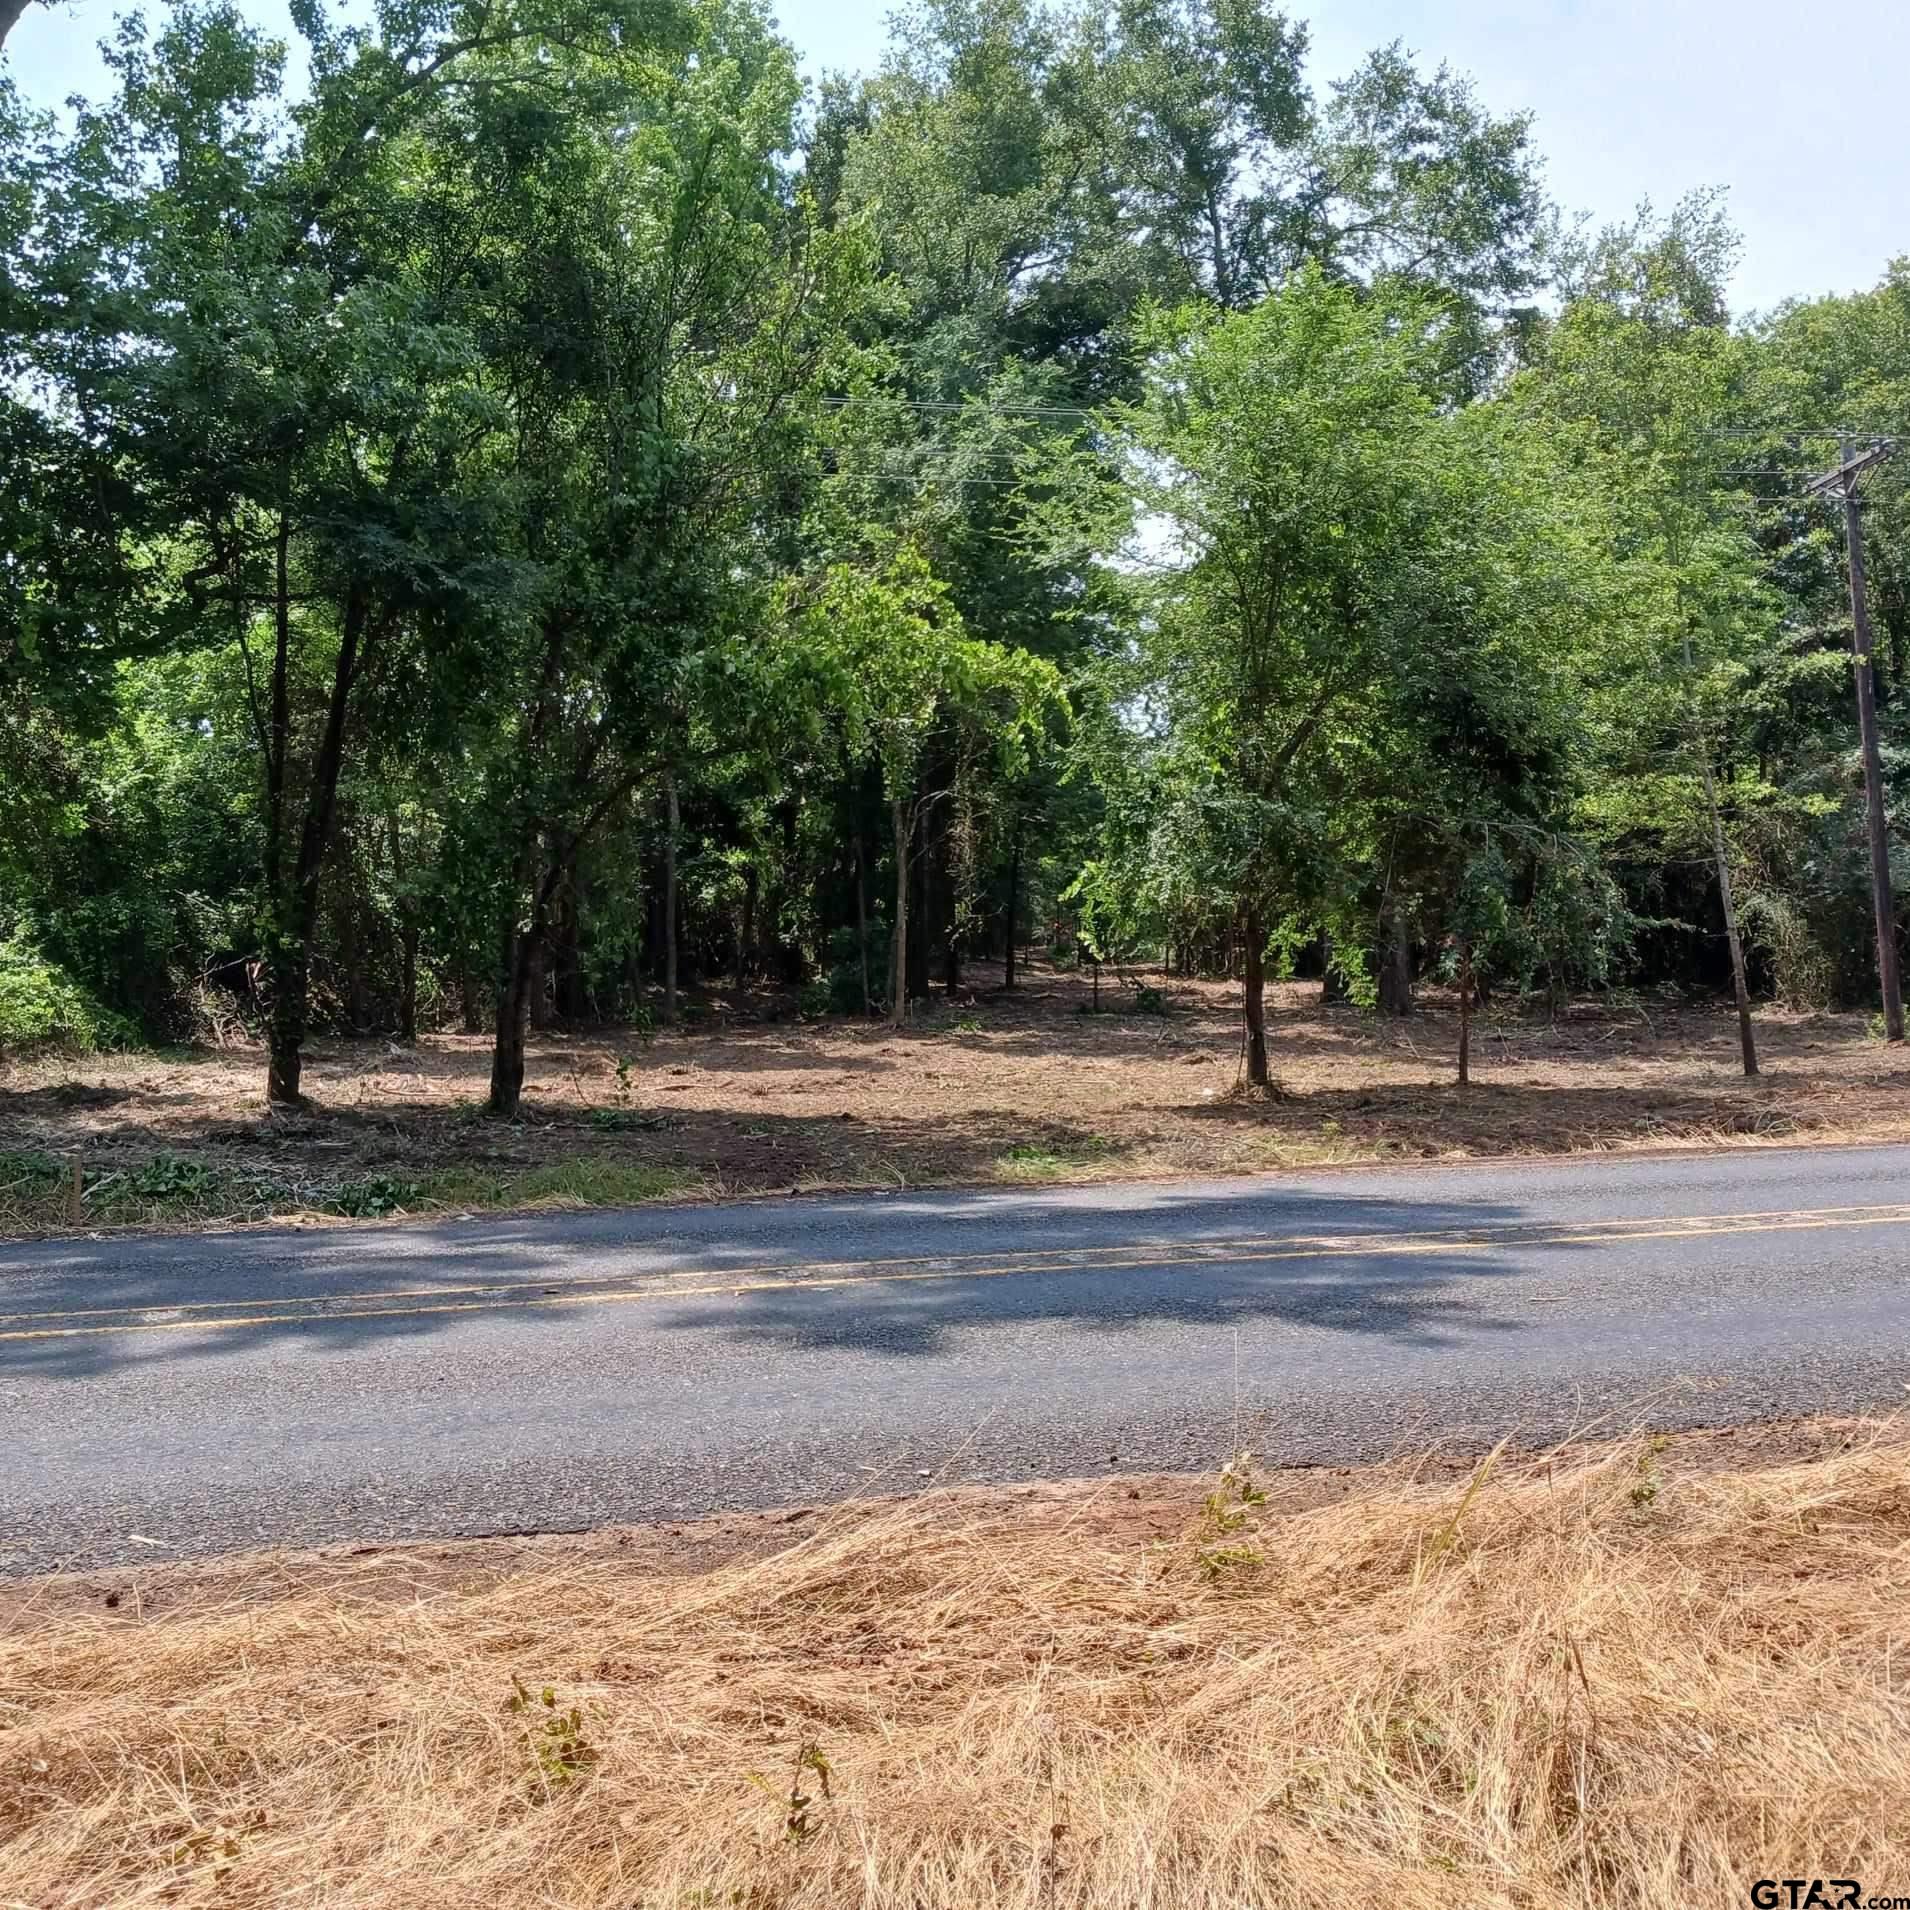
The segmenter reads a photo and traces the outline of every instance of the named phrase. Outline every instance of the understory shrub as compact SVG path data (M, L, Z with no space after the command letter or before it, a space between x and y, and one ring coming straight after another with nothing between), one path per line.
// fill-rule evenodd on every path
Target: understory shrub
M0 1050L59 1042L82 1048L121 1047L131 1043L133 1032L122 1018L101 1007L62 968L49 961L26 936L18 933L0 940Z

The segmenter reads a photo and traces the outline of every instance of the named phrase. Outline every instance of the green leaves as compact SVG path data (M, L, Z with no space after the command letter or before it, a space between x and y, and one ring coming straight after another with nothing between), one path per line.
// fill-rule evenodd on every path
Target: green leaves
M1062 711L1061 679L1051 664L1032 654L967 636L947 591L914 549L903 547L874 576L852 565L833 566L812 590L793 589L791 627L826 704L839 716L851 752L875 754L892 789L909 792L928 736L941 723L964 726L984 740L1005 774L1026 758L1049 715Z
M1419 297L1374 299L1311 269L1248 314L1153 323L1147 399L1119 414L1145 536L1128 547L1142 622L1134 652L1111 671L1110 700L1127 714L1102 733L1093 768L1110 789L1108 848L1079 884L1101 940L1144 932L1189 933L1230 919L1333 921L1337 933L1371 937L1380 919L1412 921L1429 939L1483 904L1496 870L1523 886L1569 834L1567 811L1584 760L1573 665L1610 594L1595 537L1583 536L1573 488L1541 437L1500 405L1445 411L1434 398L1445 376Z

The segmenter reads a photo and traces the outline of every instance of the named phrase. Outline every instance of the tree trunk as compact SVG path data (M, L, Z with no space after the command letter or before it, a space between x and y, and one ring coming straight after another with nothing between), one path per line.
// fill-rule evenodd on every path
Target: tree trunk
M911 822L908 832L912 852L908 861L911 912L919 926L916 934L907 940L905 969L906 999L925 1000L929 993L929 955L927 929L933 918L930 902L932 859L924 849L919 853L913 852L916 830Z
M373 943L361 904L359 872L353 850L353 816L348 808L341 812L336 834L343 847L342 866L331 885L334 913L325 942L335 955L334 975L342 978L344 1027L353 1035L362 1035L373 1020L368 982Z
M757 914L760 886L760 871L753 861L745 872L745 885L738 941L735 986L739 996L743 990L747 977L756 967Z
M547 910L559 876L554 862L546 867L541 880L534 881L541 830L534 830L518 853L512 889L513 907L501 925L493 1052L488 1111L497 1118L514 1119L518 1114L525 1075L527 1030L539 968L538 956L547 926ZM519 922L514 899L530 888L531 904L527 921Z
M530 1026L540 1032L548 1031L551 1025L551 1008L548 989L549 948L547 936L540 934L531 942L528 952L527 1010Z
M1724 923L1732 968L1735 1002L1739 1025L1742 1070L1747 1079L1759 1073L1745 960L1735 907L1728 853L1708 751L1700 744L1700 758L1711 824Z
M399 1036L404 1043L415 1044L417 1037L417 970L420 933L416 900L409 891L400 818L395 807L388 808L387 815L394 888L397 898L400 932Z
M899 1029L906 1024L908 996L909 958L910 829L906 805L901 798L892 796L890 805L894 849L896 894L892 942L892 992L889 1018L891 1027Z
M419 930L415 919L408 919L401 929L400 1039L407 1044L415 1044L418 1037L418 1022L417 1018Z
M563 829L533 823L519 851L513 888L514 897L531 890L531 906L522 929L515 908L503 925L489 1112L509 1119L517 1114L525 1070L525 1031L541 969L542 954L550 934L555 901L564 886L575 881L580 853L592 834L630 793L635 776L615 784L590 814L575 828ZM531 878L541 859L543 873L533 886Z
M673 1026L678 1019L678 874L677 867L680 815L678 791L673 769L666 769L664 773L666 820L664 847L663 943L664 961L664 1022Z
M801 941L798 909L794 906L800 885L797 830L798 804L794 798L786 798L778 807L781 854L768 910L770 966L778 983L786 987L798 986L807 975L807 962Z
M1388 909L1385 923L1386 938L1379 966L1378 993L1381 1010L1390 1017L1402 1018L1412 1014L1414 986L1411 943L1404 918L1396 910Z
M1013 991L1017 984L1017 950L1023 843L1025 817L1018 816L1012 841L1006 915L1006 941L1004 975L1004 991Z
M348 713L367 629L368 607L363 593L355 588L347 595L324 728L313 765L296 860L289 886L283 878L286 783L284 750L289 741L289 707L285 662L289 644L289 600L286 571L288 534L282 519L279 542L278 645L274 676L272 730L276 747L268 764L268 874L274 923L267 967L275 991L268 1033L267 1099L273 1106L302 1106L302 1045L307 1029L311 948L317 917L321 876L332 835Z
M296 955L288 949L268 953L265 966L271 997L267 1031L268 1063L267 1098L271 1105L292 1108L302 1106L302 1044L307 1030L309 967L301 949Z
M1264 935L1258 911L1250 909L1245 916L1244 999L1247 1080L1251 1086L1265 1088L1270 1084L1265 1026L1264 991Z
M576 1025L590 1017L591 1005L581 948L582 926L586 897L581 864L566 880L560 892L560 906L547 948L552 987L551 993L556 1016L567 1027Z
M1343 977L1334 965L1334 945L1330 932L1323 929L1319 935L1318 947L1321 964L1321 1000L1323 1005L1331 1005L1345 1001L1347 997L1346 985Z
M1458 1052L1458 1081L1462 1087L1470 1085L1470 1047L1473 994L1473 974L1472 953L1469 939L1461 937L1458 944L1458 981L1460 1022Z
M1742 1070L1747 1078L1758 1075L1758 1066L1747 976L1731 881L1727 842L1722 825L1710 755L1695 702L1690 709L1693 736L1698 757L1712 831L1715 863L1733 978L1734 993L1739 1025ZM1683 642L1683 659L1688 677L1692 669L1692 651L1688 633Z
M519 1110L525 1074L526 1035L539 936L535 930L517 930L514 925L508 935L504 963L504 975L498 996L488 1111L501 1118L515 1118Z
M953 996L961 988L963 881L957 866L952 801L943 805L937 856L937 884L944 925L943 981L946 994Z
M514 913L504 924L500 955L500 980L497 998L489 1112L498 1118L515 1119L519 1109L526 1067L526 1035L542 973L542 951L549 929L551 904L563 873L563 862L553 851L551 863L534 890L528 922L521 927ZM527 848L520 858L518 893L527 885L535 854Z
M472 973L467 959L459 964L458 978L462 1031L469 1036L482 1033L483 1019L481 993L477 979Z
M854 818L854 843L858 955L863 1014L867 1017L873 1014L869 953L866 849L862 815L859 808Z

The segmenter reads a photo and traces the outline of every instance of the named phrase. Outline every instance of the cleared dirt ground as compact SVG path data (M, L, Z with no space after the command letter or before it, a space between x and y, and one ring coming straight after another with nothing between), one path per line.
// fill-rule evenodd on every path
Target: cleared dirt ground
M1729 1009L1713 1004L1583 1002L1554 1017L1485 1012L1475 1025L1473 1087L1454 1082L1457 1025L1451 1002L1433 993L1402 1023L1322 1004L1317 983L1273 989L1272 1048L1281 1090L1269 1098L1238 1091L1238 988L1103 972L1097 1013L1090 978L1037 967L1011 996L994 969L972 969L973 1000L931 1003L905 1033L852 1020L772 1019L774 1002L710 998L696 1028L644 1040L616 1030L533 1039L523 1119L503 1127L481 1115L490 1055L485 1038L432 1034L410 1050L386 1041L317 1041L306 1069L310 1114L267 1114L257 1049L29 1059L0 1064L0 1231L33 1231L70 1225L70 1151L83 1153L82 1225L187 1224L293 1215L422 1213L517 1205L580 1205L759 1192L1231 1173L1342 1162L1738 1144L1910 1139L1910 1057L1874 1039L1866 1017L1759 1013L1763 1076L1742 1079ZM1160 992L1165 1012L1142 1012L1136 982Z
M1264 1910L1358 1903L1533 1910L1746 1903L1759 1877L1856 1877L1870 1900L1910 1891L1910 1454L1901 1424L1815 1421L1460 1463L1435 1458L1362 1471L1060 1482L581 1537L239 1559L0 1587L0 1906L520 1906L1148 1910Z

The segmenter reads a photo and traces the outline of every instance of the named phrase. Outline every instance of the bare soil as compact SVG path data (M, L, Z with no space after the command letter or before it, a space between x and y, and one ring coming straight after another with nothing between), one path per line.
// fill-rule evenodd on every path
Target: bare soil
M1137 1549L1178 1539L1199 1522L1213 1473L1123 1473L1005 1485L962 1484L820 1505L803 1504L577 1532L519 1533L459 1540L335 1545L0 1579L0 1629L85 1610L176 1616L243 1603L269 1603L325 1589L361 1600L465 1595L528 1576L602 1565L637 1574L683 1576L764 1560L810 1540L823 1528L842 1536L905 1516L925 1531L957 1531L981 1523L1011 1525L1024 1541L1060 1538ZM1815 1415L1505 1452L1498 1462L1508 1474L1606 1464L1614 1453L1644 1451L1661 1478L1781 1468L1910 1438L1910 1424ZM1482 1465L1478 1453L1432 1450L1381 1463L1256 1469L1259 1520L1283 1518L1375 1494L1449 1485L1469 1479Z
M1865 1016L1759 1012L1762 1076L1740 1076L1732 1015L1717 1003L1587 1001L1550 1016L1485 1013L1475 1023L1473 1086L1455 1083L1457 1020L1451 1000L1431 992L1411 1018L1394 1022L1321 1001L1317 983L1273 988L1271 1035L1278 1090L1254 1097L1239 1087L1237 986L1103 973L1097 997L1090 977L1038 967L1009 995L995 970L977 966L962 999L930 1003L906 1031L842 1019L800 1021L771 998L714 998L698 1005L699 1025L646 1039L618 1029L534 1037L522 1119L505 1126L482 1116L490 1052L485 1038L434 1033L408 1049L385 1040L322 1040L308 1058L309 1114L265 1111L262 1055L252 1046L162 1055L40 1056L0 1063L0 1231L37 1232L70 1225L65 1155L83 1152L82 1225L185 1225L305 1215L418 1213L778 1192L1237 1173L1338 1163L1782 1143L1910 1140L1910 1056L1873 1038ZM1164 1012L1141 1012L1137 983L1158 991Z

